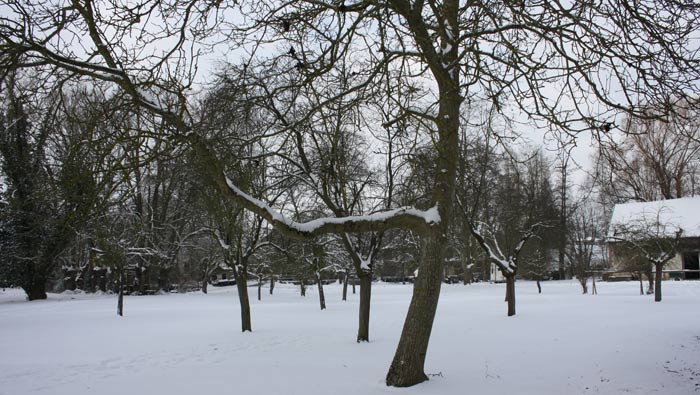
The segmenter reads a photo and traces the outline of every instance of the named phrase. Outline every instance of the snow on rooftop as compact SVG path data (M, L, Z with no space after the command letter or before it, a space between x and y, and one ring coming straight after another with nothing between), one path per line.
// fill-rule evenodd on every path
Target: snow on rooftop
M608 232L608 237L614 237L616 231L625 226L635 226L643 223L650 224L659 224L665 227L665 233L669 236L673 236L678 228L683 230L682 237L700 237L700 196L647 202L635 202L615 205Z

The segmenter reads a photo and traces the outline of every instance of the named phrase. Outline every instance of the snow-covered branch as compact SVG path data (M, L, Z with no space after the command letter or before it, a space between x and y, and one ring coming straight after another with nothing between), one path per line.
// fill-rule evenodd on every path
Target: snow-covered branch
M347 233L377 231L393 228L409 228L420 231L425 231L441 222L437 206L427 210L420 210L410 207L399 208L367 215L342 217L321 218L305 222L298 222L291 220L264 202L242 191L226 177L226 184L229 191L228 195L233 197L246 208L264 218L277 229L288 236L296 238L308 238L331 233Z
M535 235L538 228L545 225L542 223L537 223L531 226L527 231L523 233L520 239L511 253L507 255L502 252L500 248L496 236L492 235L490 244L486 239L482 230L482 223L477 226L470 222L470 231L481 247L486 253L489 261L496 265L503 274L507 276L511 276L517 274L517 260L520 253L526 242Z

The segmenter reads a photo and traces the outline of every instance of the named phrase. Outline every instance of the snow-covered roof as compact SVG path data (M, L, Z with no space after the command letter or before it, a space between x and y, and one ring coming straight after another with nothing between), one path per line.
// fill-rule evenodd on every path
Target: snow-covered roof
M658 224L663 227L663 234L669 237L673 237L678 229L682 229L682 237L700 237L700 196L667 200L618 204L614 208L608 231L608 238L616 236L615 232L624 227L633 227L642 224Z

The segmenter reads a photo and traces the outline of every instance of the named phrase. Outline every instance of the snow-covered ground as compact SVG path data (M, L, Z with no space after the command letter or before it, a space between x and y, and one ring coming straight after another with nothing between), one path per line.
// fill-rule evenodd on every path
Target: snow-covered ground
M356 344L358 293L342 303L339 285L326 286L328 309L320 312L315 288L311 288L304 299L293 286L278 285L272 297L265 291L262 301L252 300L253 333L241 333L236 288L213 289L208 296L200 293L125 297L125 317L116 317L116 298L112 295L51 295L47 301L25 302L19 290L0 291L0 395L163 394L465 394L700 394L700 282L663 282L664 302L654 303L651 296L638 296L638 283L598 283L598 296L582 295L576 282L543 282L543 294L537 295L534 283L517 282L517 316L507 318L503 284L444 285L425 369L433 376L430 381L408 389L386 388L384 378L397 344L411 292L411 285L375 284L373 290L370 343Z

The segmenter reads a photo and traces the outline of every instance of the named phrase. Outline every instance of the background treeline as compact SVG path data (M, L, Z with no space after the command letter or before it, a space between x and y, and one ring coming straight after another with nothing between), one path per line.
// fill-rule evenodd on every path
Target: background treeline
M47 93L31 89L32 78L18 77L4 86L0 121L3 183L1 213L2 250L1 279L4 286L22 286L32 300L44 298L46 290L113 291L122 286L129 292L143 293L206 287L206 280L221 270L233 271L240 280L286 276L315 280L314 254L324 256L323 278L340 278L353 271L347 244L364 260L372 248L377 248L369 264L375 277L412 277L421 246L420 237L408 231L392 231L366 236L329 236L311 243L288 240L273 231L264 221L211 191L204 181L207 170L176 140L161 139L165 125L121 101L119 94L96 86L73 86ZM261 139L259 130L268 120L261 119L253 104L242 108L234 88L224 84L204 95L201 105L201 131L213 140L228 177L255 197L284 207L290 217L303 220L398 206L427 206L431 187L427 181L434 165L428 143L415 138L420 125L402 125L402 134L381 126L378 134L361 110L324 115L323 132L311 131L312 141L302 152L273 137ZM469 221L489 223L505 248L519 239L521 231L536 221L548 226L523 252L524 260L540 268L522 272L522 277L551 277L556 267L561 193L557 165L551 154L535 147L505 145L485 123L465 129L460 149L459 204L450 240L450 261L445 274L487 279L490 265L469 232ZM290 164L305 162L311 176L305 179Z

